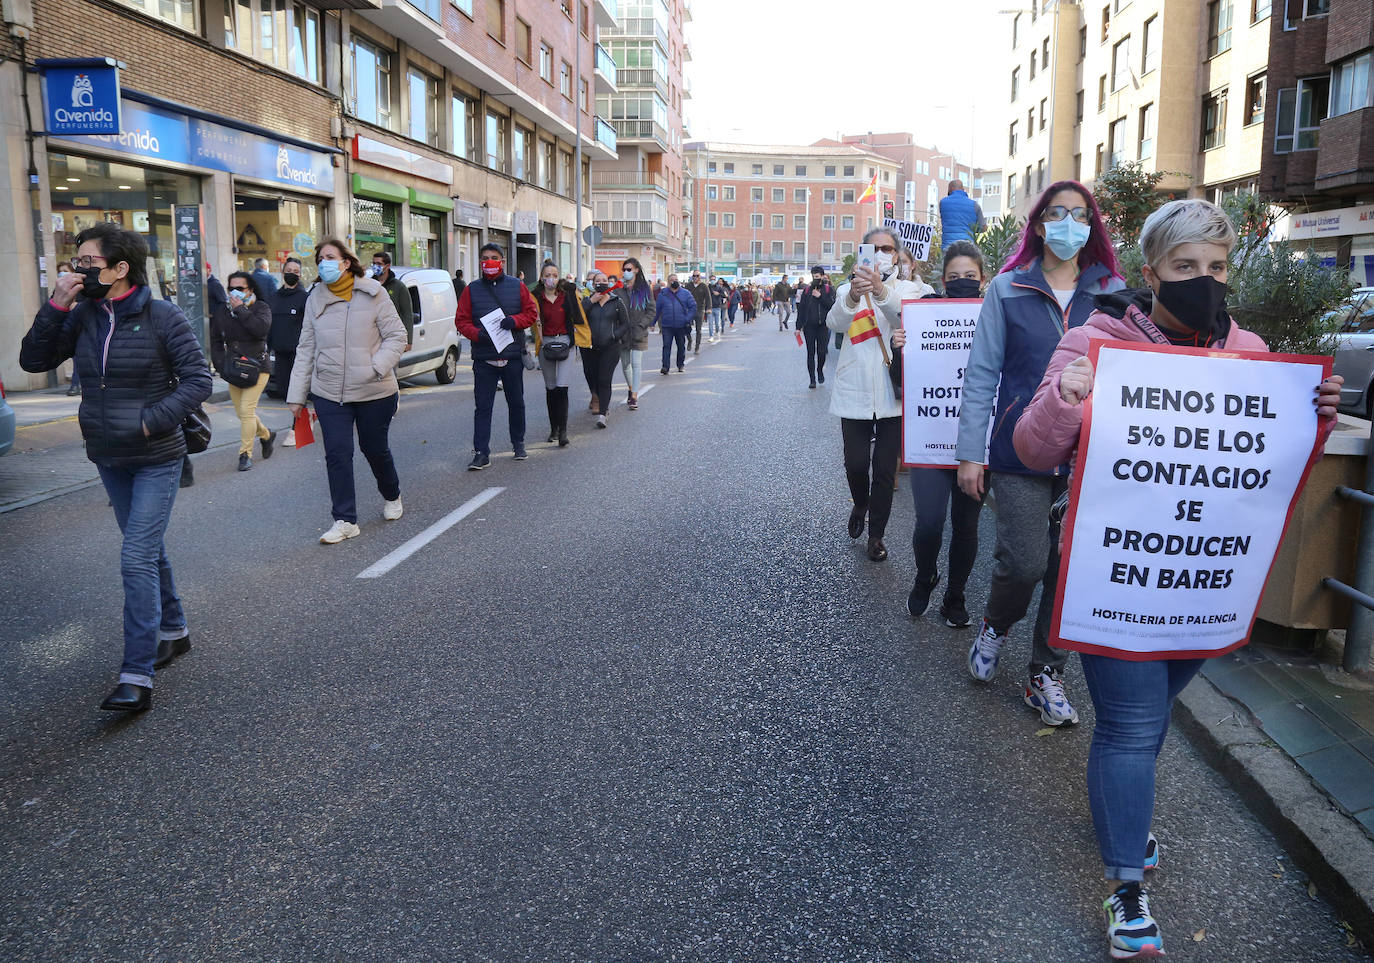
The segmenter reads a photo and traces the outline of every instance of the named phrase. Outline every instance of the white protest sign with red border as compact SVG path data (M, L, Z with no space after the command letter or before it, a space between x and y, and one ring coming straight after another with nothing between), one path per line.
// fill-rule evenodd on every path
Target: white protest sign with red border
M1064 552L1051 631L1053 645L1131 660L1217 656L1237 648L1249 638L1260 599L1296 498L1322 448L1313 395L1332 367L1330 357L1184 348L1148 344L1093 341L1088 356L1095 368L1094 390L1086 402L1063 539Z
M964 371L967 365L976 327L983 303L981 299L931 299L904 299L902 310L902 327L908 332L902 355L903 411L902 462L909 467L936 468L957 468L956 450Z

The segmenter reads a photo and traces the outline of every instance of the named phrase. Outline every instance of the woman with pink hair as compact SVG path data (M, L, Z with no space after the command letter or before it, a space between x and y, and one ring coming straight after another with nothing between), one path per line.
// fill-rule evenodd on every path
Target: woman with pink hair
M1013 626L1025 616L1038 583L1042 586L1023 698L1047 726L1078 723L1078 715L1065 695L1061 673L1070 653L1048 645L1059 561L1057 527L1048 521L1050 507L1067 486L1067 465L1043 470L1028 468L1013 448L1013 430L1020 415L1035 393L1055 348L1066 331L1082 325L1094 311L1094 297L1124 288L1108 233L1093 195L1078 181L1053 183L1034 204L1020 246L987 289L964 376L957 448L959 489L979 501L985 494L985 468L997 501L994 567L986 611L967 655L967 667L974 680L987 683L995 676L1002 647Z

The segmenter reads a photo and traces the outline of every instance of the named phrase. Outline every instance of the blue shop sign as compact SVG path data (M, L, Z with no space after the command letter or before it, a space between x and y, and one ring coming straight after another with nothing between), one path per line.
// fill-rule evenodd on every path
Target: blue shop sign
M116 136L76 136L64 139L171 163L223 171L246 177L328 193L333 193L333 164L327 153L305 149L250 132L124 98L122 106L123 128Z
M59 136L90 135L118 135L121 130L121 104L118 62L110 58L79 60L40 60L36 62L43 79L46 133Z

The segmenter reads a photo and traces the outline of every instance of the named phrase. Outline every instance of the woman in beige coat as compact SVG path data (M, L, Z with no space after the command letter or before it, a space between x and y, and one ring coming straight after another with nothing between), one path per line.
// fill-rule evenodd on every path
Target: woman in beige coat
M399 388L394 370L406 346L406 332L386 288L365 275L355 255L339 239L323 239L314 252L320 281L311 292L306 303L301 334L287 397L293 415L300 413L307 400L313 400L323 439L334 523L319 539L329 545L359 535L353 473L354 431L384 499L383 518L394 521L402 516L400 485L388 442L389 426L398 406Z

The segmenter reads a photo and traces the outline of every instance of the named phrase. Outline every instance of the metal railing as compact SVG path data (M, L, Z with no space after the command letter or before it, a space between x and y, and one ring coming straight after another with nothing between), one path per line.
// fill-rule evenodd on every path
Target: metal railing
M630 140L656 140L666 148L668 144L668 137L666 129L660 124L652 120L635 119L612 120L612 124L619 138Z
M1374 586L1374 517L1366 517L1360 531L1354 580L1357 588L1330 576L1322 578L1322 586L1353 602L1343 655L1343 669L1348 672L1364 671L1368 669L1374 633L1374 597L1362 589ZM1364 490L1357 490L1341 485L1334 490L1337 497L1353 502L1363 509L1374 508L1374 443L1372 434L1366 457L1366 470Z
M642 88L653 87L665 100L668 96L668 84L666 79L653 68L618 68L613 75L619 88L631 87L636 88Z
M593 187L618 188L647 188L660 190L666 192L666 180L662 174L644 171L637 171L593 170Z
M651 239L663 242L667 241L667 224L647 220L596 220L596 224L608 239Z

